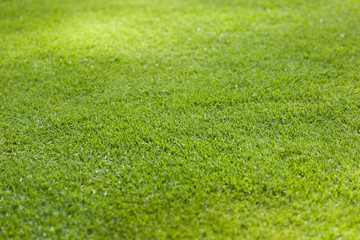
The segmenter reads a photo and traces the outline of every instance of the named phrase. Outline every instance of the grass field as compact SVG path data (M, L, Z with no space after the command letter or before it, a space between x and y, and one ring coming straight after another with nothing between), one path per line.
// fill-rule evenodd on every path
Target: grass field
M360 2L356 0L96 0L0 0L0 239L358 239L360 231Z

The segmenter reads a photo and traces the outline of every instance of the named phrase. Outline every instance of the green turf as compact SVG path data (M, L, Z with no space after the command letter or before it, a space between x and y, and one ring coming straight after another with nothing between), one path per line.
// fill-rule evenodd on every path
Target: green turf
M357 239L360 235L360 3L356 0L96 0L0 0L0 239Z

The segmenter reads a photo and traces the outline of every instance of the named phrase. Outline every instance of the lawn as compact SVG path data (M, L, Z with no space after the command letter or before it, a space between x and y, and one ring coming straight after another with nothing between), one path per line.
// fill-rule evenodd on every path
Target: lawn
M358 239L360 231L360 2L355 0L32 0L0 0L0 239Z

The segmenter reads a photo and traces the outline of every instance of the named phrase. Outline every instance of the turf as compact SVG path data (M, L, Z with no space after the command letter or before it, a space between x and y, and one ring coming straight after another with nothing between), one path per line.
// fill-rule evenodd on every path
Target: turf
M0 0L0 239L357 239L360 234L360 31L360 3L356 0L124 0Z

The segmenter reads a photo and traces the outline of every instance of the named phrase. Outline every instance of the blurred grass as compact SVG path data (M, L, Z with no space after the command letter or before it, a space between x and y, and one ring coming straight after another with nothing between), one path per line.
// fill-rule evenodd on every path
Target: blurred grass
M282 239L356 239L359 234L359 133L360 129L359 68L359 3L355 1L294 1L290 0L268 1L207 1L109 1L1 0L0 8L0 238L26 239L31 238L75 239L134 238L142 239L217 238Z

